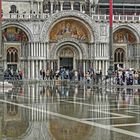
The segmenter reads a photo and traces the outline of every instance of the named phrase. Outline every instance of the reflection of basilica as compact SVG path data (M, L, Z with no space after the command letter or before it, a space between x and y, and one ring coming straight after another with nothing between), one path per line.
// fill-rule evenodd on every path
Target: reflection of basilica
M0 116L2 132L4 138L14 139L18 138L24 140L31 140L35 139L44 140L44 139L49 140L57 139L55 140L75 140L79 139L84 140L91 140L92 138L97 136L100 140L104 139L99 137L104 130L104 129L99 128L88 124L95 121L96 123L108 125L111 123L111 119L105 119L108 118L112 115L112 118L120 110L119 115L122 110L127 109L132 106L139 103L139 90L133 89L116 89L117 95L113 94L110 98L110 94L105 94L103 89L96 88L92 89L89 86L67 85L52 86L52 83L47 83L47 85L41 84L27 84L23 86L15 88L4 95L4 100L3 105L1 104L3 108L3 112L1 112ZM134 118L128 119L125 118L125 122L129 123L133 120L137 120L135 116ZM110 131L105 131L107 136L104 140L108 140L110 135ZM120 119L112 120L117 123L123 121ZM89 122L87 124L84 122ZM103 121L102 118L105 118Z
M2 127L3 133L4 136L14 138L18 137L24 134L29 126L29 122L26 120L27 118L28 117L24 118L25 116L25 109L22 113L22 109L17 105L20 101L18 98L17 94L15 93L18 93L18 89L19 90L19 95L22 91L22 88L20 88L20 91L19 88L15 89L12 89L14 90L7 92L9 93L4 93L6 94L5 96L5 100L6 100L12 103L5 103L4 106L4 115Z
M86 111L82 111L85 109L86 110L89 108L85 107L84 108L80 105L73 104L65 104L59 101L61 100L68 99L75 101L82 97L84 99L89 96L86 94L89 94L86 88L83 89L85 90L77 90L78 86L74 87L64 86L57 86L53 87L47 86L41 86L37 85L30 85L22 87L17 87L5 94L4 98L7 103L5 101L3 108L4 112L3 113L2 125L3 137L11 138L15 139L18 137L26 140L28 137L29 139L38 138L39 140L39 134L40 136L43 132L44 133L40 139L41 140L42 140L44 136L48 140L53 140L50 138L57 138L57 140L64 140L68 139L75 140L78 138L85 138L91 135L92 127L84 124L72 122L71 121L66 119L56 118L46 111L55 112L69 116L73 115L73 117L77 117L81 116L85 117L90 114ZM61 133L63 135L58 135Z
M66 1L60 0L49 0L33 1L31 0L27 1L23 1L17 0L16 3L5 1L2 2L3 19L2 22L2 35L3 39L2 48L3 46L2 52L4 64L4 69L8 68L12 68L15 70L16 68L20 69L24 71L24 77L30 79L39 78L39 72L42 68L56 70L62 67L75 70L81 70L85 73L90 68L97 70L102 70L103 74L107 74L107 72L109 65L109 23L108 21L109 17L108 12L109 10L108 1L100 0L84 0L78 1L70 0ZM136 5L135 8L137 7L137 4L129 1L130 6L124 4L126 8L120 7L123 2L119 1L120 2L115 3L113 19L113 47L112 45L113 63L115 69L119 63L123 67L127 68L131 67L132 68L139 69L140 64L139 59L140 54L139 33L139 12L136 8L134 12L131 6ZM65 55L62 55L63 50L65 50ZM104 5L108 5L105 8ZM19 7L22 5L23 8ZM122 11L117 9L122 9Z

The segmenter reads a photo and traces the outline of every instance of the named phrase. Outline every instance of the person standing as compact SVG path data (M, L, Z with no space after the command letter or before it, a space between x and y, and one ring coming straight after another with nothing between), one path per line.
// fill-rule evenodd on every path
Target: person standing
M43 70L42 75L44 81L45 78L45 70Z

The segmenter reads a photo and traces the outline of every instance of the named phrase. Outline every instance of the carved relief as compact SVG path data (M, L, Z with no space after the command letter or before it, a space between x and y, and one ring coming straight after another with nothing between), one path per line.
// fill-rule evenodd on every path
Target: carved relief
M134 34L130 31L127 29L120 29L115 32L113 37L114 43L136 43L136 38Z
M33 25L33 32L34 34L38 34L40 31L40 25L36 23L34 24Z
M77 39L73 38L66 38L58 40L58 42L52 47L51 48L50 53L51 51L50 56L51 59L57 59L55 58L61 53L59 53L61 50L58 52L59 48L62 46L67 46L68 45L73 46L74 50L72 49L71 49L73 52L73 56L75 51L76 53L77 51L76 55L77 53L76 57L79 59L86 59L87 54L86 47L85 47L82 45L79 46L79 41ZM56 53L57 55L57 56L55 55Z
M73 51L68 48L66 49L64 49L60 51L60 57L73 57L74 56Z
M50 34L50 40L53 41L60 40L58 39L64 38L68 38L70 37L75 38L79 40L86 41L91 40L88 38L88 34L89 34L86 28L79 22L71 19L72 20L65 20L58 23L54 26Z

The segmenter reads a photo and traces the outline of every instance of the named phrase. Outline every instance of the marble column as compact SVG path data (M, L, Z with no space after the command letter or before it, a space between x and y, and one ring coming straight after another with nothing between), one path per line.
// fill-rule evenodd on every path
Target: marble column
M38 43L39 45L38 41L36 44L35 42L35 57L38 57Z
M42 52L43 47L42 43L39 43L39 57L43 57L43 50Z
M43 13L43 2L40 2L40 12Z
M99 43L98 46L98 57L101 57L101 43Z
M95 61L95 67L97 71L98 69L98 60Z
M39 69L40 71L43 67L42 62L42 60L39 60Z
M39 77L39 71L38 60L36 60L36 69L35 67L36 73L36 79L40 78Z
M49 59L50 58L49 51L49 45L50 44L46 43L46 54L47 54L46 58Z
M74 57L73 62L73 69L76 70L76 59Z
M44 44L42 43L40 43L40 56L43 57L44 57Z
M53 12L53 2L51 2L51 15Z
M43 66L46 70L47 66L47 62L48 61L44 60L43 60L42 64L43 62Z
M51 60L51 68L53 71L53 60Z
M110 56L109 55L109 50L108 52L109 48L109 44L106 44L106 57Z
M32 65L31 70L31 78L34 79L34 74L35 76L34 71L35 73L34 65L34 61L32 59L31 63L31 67Z
M60 11L63 11L63 2L60 2Z
M34 10L33 5L33 1L30 1L30 9L33 11Z
M37 4L37 10L39 14L40 9L40 5L39 7L40 3L38 1Z
M105 49L106 45L107 44L104 44L103 49L103 57L105 57L105 51L106 47Z
M83 3L80 2L80 11L82 12L83 11L82 7Z
M105 61L103 60L102 69L103 71L102 72L104 76L105 74Z
M47 54L46 49L45 43L42 43L42 55L45 59L46 57L46 52Z
M41 53L42 57L45 57L45 44L43 42L41 45Z
M34 57L36 53L35 50L35 41L33 44L33 55Z
M98 44L95 44L94 50L95 50L94 54L95 52L95 57L97 57L97 53L96 46Z
M27 90L28 96L28 100L27 98L28 102L28 105L30 105L31 101L30 103L31 96L30 89L30 85L26 85L28 86ZM31 115L30 110L26 111L30 114L28 114L29 121L30 121ZM25 94L24 93L24 95L25 95Z
M106 63L105 67L106 66L105 70L106 68L106 73L107 75L107 70L109 65L108 61L105 61Z
M30 49L30 43L28 43L27 48L28 49L27 56L30 57L31 50Z
M39 48L38 49L39 53L38 51L39 57L42 57L43 56L42 51L42 46L43 48L42 43L39 43Z
M30 73L31 72L30 69L31 69L30 60L28 60L28 79L30 79L31 78Z
M30 43L30 48L31 52L29 53L31 53L31 57L33 57L33 43Z
M87 72L87 68L88 64L86 63L88 63L86 59L85 61L85 72Z
M74 2L71 2L71 10L74 10L74 5L73 7Z
M86 72L86 67L85 60L83 60L83 67L84 77Z
M101 50L100 48L101 53L101 57L103 57L103 46L104 44L102 42L101 46Z
M99 70L102 70L102 60L100 60L99 63Z
M100 57L100 51L101 53L100 48L101 47L99 43L97 48L98 50L98 57Z

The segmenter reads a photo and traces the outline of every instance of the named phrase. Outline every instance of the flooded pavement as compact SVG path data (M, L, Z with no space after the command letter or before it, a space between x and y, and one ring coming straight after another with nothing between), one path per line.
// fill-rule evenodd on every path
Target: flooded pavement
M140 140L140 90L137 88L128 89L124 88L114 88L113 92L108 90L108 89L89 86L86 85L70 84L55 85L54 83L35 83L33 84L26 83L22 84L16 84L13 89L6 90L2 90L6 93L0 92L0 140Z

